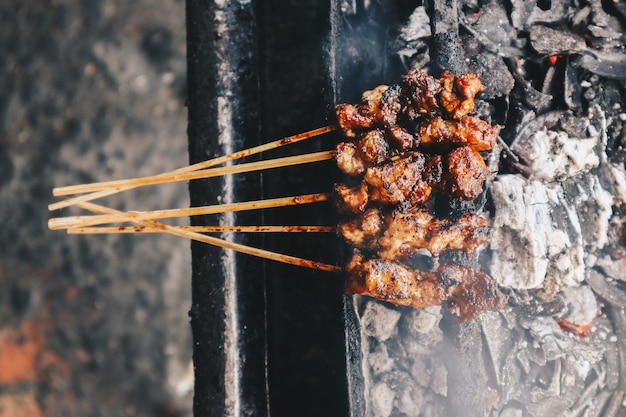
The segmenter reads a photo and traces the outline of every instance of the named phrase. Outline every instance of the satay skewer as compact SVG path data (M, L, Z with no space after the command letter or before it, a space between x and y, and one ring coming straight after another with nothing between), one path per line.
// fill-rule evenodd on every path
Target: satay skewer
M307 268L330 272L342 272L343 268L338 266L278 253L256 248L191 231L175 226L169 225L152 220L142 220L132 219L133 222L142 226L160 229L162 232L205 243L215 246L262 258L276 261L287 264L305 267ZM103 215L123 215L126 213L90 202L83 202L76 205L82 208Z
M93 192L84 196L80 196L49 205L50 211L66 207L123 191L127 187L135 188L141 186L210 178L232 174L251 172L329 160L334 158L335 151L323 151L313 153L291 156L229 166L178 173L163 177L159 175L154 176L100 183L84 184L66 187L62 187L60 192L64 195L88 192ZM131 185L117 185L121 183Z
M186 179L179 179L181 174L189 173L201 170L230 161L239 159L273 149L295 143L339 129L334 124L287 137L261 145L236 152L164 173L146 177L111 181L53 188L53 196L59 196L85 193L89 194L50 204L47 208L51 211L74 205L80 202L90 201L142 186L169 182L182 181Z
M118 223L130 221L134 222L139 221L190 216L214 214L229 212L282 207L289 206L307 204L327 201L331 196L327 193L312 194L277 198L235 203L221 204L188 208L170 209L165 210L124 212L116 211L116 213L82 216L74 216L51 218L48 222L48 227L52 230L64 229L93 226L110 223ZM77 203L79 207L86 203Z
M179 229L193 232L204 233L226 233L230 232L247 233L336 233L336 227L332 226L304 225L272 225L268 226L250 225L241 226L231 225L215 225L213 226L177 226ZM66 229L68 234L127 234L150 233L162 233L163 229L159 227L141 226L114 226L96 227L83 227Z

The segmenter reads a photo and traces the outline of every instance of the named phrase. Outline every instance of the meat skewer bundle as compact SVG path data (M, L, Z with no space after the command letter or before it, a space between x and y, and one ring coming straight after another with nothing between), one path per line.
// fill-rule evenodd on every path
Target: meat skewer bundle
M48 222L51 229L65 229L70 233L115 233L164 232L265 258L321 270L347 273L346 292L371 296L399 305L417 307L445 304L451 313L461 320L468 320L485 310L497 310L505 304L505 298L486 274L464 266L442 262L436 270L429 272L416 270L407 264L413 256L426 250L434 257L447 250L462 250L469 255L488 241L488 221L469 211L456 220L435 218L428 206L432 196L438 194L457 199L472 200L482 193L484 180L491 174L479 152L491 151L498 137L499 128L468 114L474 109L474 97L483 87L475 74L457 76L445 73L438 79L418 70L410 70L398 85L378 87L364 93L358 105L342 104L336 106L337 126L328 126L152 177L55 188L52 193L57 196L81 194L48 206L52 210L76 205L97 215L53 218ZM335 184L333 192L212 206L140 212L122 212L90 202L95 199L141 186L178 181L183 181L334 159L340 170L349 176L349 184ZM331 200L346 219L335 228L320 226L170 226L156 219L315 203ZM322 232L337 231L356 252L345 268L250 247L204 234L234 232ZM336 150L214 168L221 164L327 133L339 128L349 141L338 144ZM101 227L102 224L132 222L137 226Z

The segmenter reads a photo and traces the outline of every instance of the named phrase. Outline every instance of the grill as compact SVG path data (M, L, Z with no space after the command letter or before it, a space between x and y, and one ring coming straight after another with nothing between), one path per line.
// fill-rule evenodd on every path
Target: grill
M624 193L624 84L626 59L619 41L626 18L625 9L617 3L593 1L584 5L571 1L486 3L450 0L408 4L398 1L330 1L203 2L188 0L189 148L192 163L333 122L333 103L357 101L362 91L379 84L396 82L407 68L428 66L431 71L477 72L487 87L476 110L503 125L499 172L488 193L472 207L445 201L450 214L483 206L495 221L492 246L473 260L449 254L456 261L483 266L509 293L509 306L500 313L488 313L468 323L459 323L438 308L414 311L342 294L342 277L227 253L205 245L193 243L193 305L191 310L196 376L194 415L415 416L622 416L624 389L624 267L622 217ZM189 187L193 206L326 191L341 175L331 163L193 182ZM319 234L302 236L236 236L238 242L331 263L343 262L349 254L336 237ZM329 204L225 215L219 221L235 224L336 224L337 218ZM341 138L336 134L275 152L269 157L329 149ZM217 220L209 217L193 219L198 225ZM506 255L512 246L520 249L514 256Z

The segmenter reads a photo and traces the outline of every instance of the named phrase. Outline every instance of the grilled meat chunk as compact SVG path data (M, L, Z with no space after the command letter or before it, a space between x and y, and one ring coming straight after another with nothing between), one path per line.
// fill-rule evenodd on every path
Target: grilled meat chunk
M337 226L337 231L346 241L350 245L364 251L370 251L378 249L379 245L378 240L382 234L385 227L385 218L379 209L375 208L370 208L361 215L349 221L341 223Z
M341 142L336 145L335 158L338 168L345 173L351 176L358 176L364 173L366 168L365 163L358 153L357 145L353 142Z
M452 151L443 157L443 173L442 180L438 187L435 187L438 191L449 196L466 200L474 200L483 192L483 184L487 177L491 174L480 154L468 146L463 146Z
M402 93L403 113L408 120L414 120L422 115L432 113L439 110L439 106L437 98L442 89L442 85L441 81L433 77L418 69L411 69L402 79L401 85Z
M477 151L488 151L492 149L496 142L500 129L500 125L493 126L479 118L472 116L464 116L458 120L448 121L439 116L435 116L420 123L419 131L420 143L425 149L437 152L446 152L453 148L464 145L468 145Z
M479 246L488 242L488 221L477 214L466 213L455 222L448 219L437 219L430 213L417 209L411 209L406 211L393 211L385 217L385 225L383 234L378 241L379 248L377 254L379 258L391 260L406 260L422 249L427 249L434 257L446 250L464 250L467 254L471 254Z
M422 178L426 159L424 155L418 152L408 152L392 161L373 167L367 169L364 176L364 181L368 184L370 192L370 200L375 201L387 205L401 205L409 207L426 203L430 197L431 191L431 187Z
M397 150L402 151L408 150L417 147L419 144L419 137L420 136L416 137L407 130L399 125L394 125L389 127L386 131L386 138L388 142L393 148Z
M364 251L376 253L377 257L386 260L406 260L423 249L427 249L432 255L436 256L445 250L463 250L469 254L488 240L488 221L477 214L466 213L456 221L435 218L432 214L415 208L404 211L397 210L384 214L378 208L370 208L364 214L348 221L339 224L338 232L346 241L350 245Z
M401 109L400 98L400 88L397 86L390 87L385 85L380 85L374 89L364 92L359 103L356 106L348 104L340 104L335 107L338 123L346 137L357 137L357 132L375 127L384 127L392 125L396 123L398 115Z
M341 142L336 147L335 157L338 167L345 173L352 176L359 176L363 174L366 168L383 162L389 158L389 145L385 138L385 133L379 129L373 129L364 134L357 142Z
M440 78L443 87L439 97L442 106L450 117L454 119L458 119L472 111L475 105L474 100L477 93L482 91L483 87L479 78L476 74L468 73L458 76L449 73L445 71Z
M334 200L335 206L340 213L350 214L348 213L359 214L364 212L369 201L369 193L367 185L364 181L359 186L352 187L342 184L335 184L334 189Z
M398 305L420 308L441 304L447 297L447 288L439 283L434 274L413 270L399 263L375 259L365 261L361 255L356 254L346 266L348 275L345 286L345 291L350 294L357 294L369 296Z
M357 253L345 267L348 274L345 287L347 293L365 295L397 305L418 308L444 304L452 314L462 321L468 321L487 310L497 311L505 306L506 298L488 275L465 266L443 263L433 272L426 272L415 270L396 262L377 259L365 260Z

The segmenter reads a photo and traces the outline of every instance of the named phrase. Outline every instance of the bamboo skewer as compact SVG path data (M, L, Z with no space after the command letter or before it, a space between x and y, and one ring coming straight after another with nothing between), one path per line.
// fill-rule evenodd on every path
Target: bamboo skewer
M288 137L227 155L198 163L169 172L147 177L94 183L53 188L53 196L59 196L91 192L91 194L51 204L48 208L54 210L102 197L145 185L186 180L178 175L201 170L230 161L301 141L330 132L338 128L331 125Z
M206 169L188 172L173 174L167 177L154 176L150 177L136 178L118 181L132 184L132 189L141 186L208 178L232 174L251 172L270 169L323 161L332 159L334 156L334 151L323 151L313 153L273 159L222 167ZM85 184L61 188L59 192L66 194L73 194L85 192L93 192L84 196L79 196L55 203L49 205L49 210L54 210L110 195L124 190L125 186L111 185L112 182L105 183ZM113 187L109 189L97 190L96 188L104 187L106 186Z
M254 233L334 233L337 229L332 226L326 226L308 225L296 226L292 225L286 226L282 225L278 226L230 226L226 225L222 226L219 225L215 226L176 226L182 230L201 233L218 233L231 232ZM67 229L67 234L126 234L149 233L163 233L162 228L146 226L120 226L118 227L80 227Z
M72 216L55 218L51 218L48 222L48 227L53 230L93 226L101 224L160 219L177 217L214 214L237 211L242 211L307 204L326 201L330 198L329 194L323 193L312 194L254 201L177 209L161 210L138 212L120 212L118 211L114 214L107 214L84 216ZM79 203L78 207L85 203Z
M178 227L164 224L159 222L148 220L141 221L134 219L131 221L147 227L160 229L163 232L182 237L247 254L288 264L305 267L318 270L332 272L341 272L344 268L337 266L278 253L252 247L221 239L182 229ZM103 215L125 215L123 212L89 202L84 202L76 204L82 208Z

